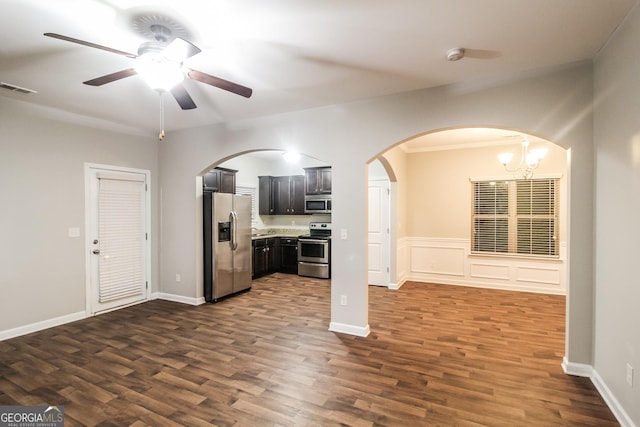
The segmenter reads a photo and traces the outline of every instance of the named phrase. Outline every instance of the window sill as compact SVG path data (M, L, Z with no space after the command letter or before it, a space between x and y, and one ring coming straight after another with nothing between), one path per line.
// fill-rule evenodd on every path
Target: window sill
M533 261L556 262L561 263L565 261L558 256L560 255L555 256L533 255L520 254L500 253L491 253L471 252L467 255L470 257L485 258L492 258L515 259Z

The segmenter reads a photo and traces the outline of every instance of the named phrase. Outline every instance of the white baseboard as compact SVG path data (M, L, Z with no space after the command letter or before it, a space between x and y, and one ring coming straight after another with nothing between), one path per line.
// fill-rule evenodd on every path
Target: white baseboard
M591 365L578 363L569 362L566 357L563 357L562 365L561 365L565 373L569 375L591 378L593 374L593 368Z
M169 301L181 303L195 306L203 304L205 303L204 297L196 298L191 297L187 297L179 295L164 293L157 293L156 299L166 300Z
M573 375L583 377L588 377L594 385L603 399L614 415L622 427L637 427L636 425L624 409L595 369L591 365L569 362L564 356L562 364L562 367L565 373L569 375Z
M370 329L369 325L362 327L340 323L334 322L330 322L329 330L333 332L344 333L357 336L363 337L367 337L370 333Z
M0 341L24 335L57 326L84 319L87 317L85 310L80 312L74 313L50 319L30 324L7 330L0 331Z
M594 370L591 379L592 382L622 427L637 427L628 414L620 404L606 384L600 376L597 371Z
M393 290L398 290L405 284L406 280L406 278L405 278L396 283L389 283L388 288L388 289Z

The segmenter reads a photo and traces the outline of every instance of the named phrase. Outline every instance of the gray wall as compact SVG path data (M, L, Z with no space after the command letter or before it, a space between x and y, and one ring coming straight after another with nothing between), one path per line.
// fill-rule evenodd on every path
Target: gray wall
M596 151L596 200L595 317L594 368L636 424L640 425L640 281L638 274L640 227L640 64L637 59L638 45L640 38L640 10L637 6L624 25L597 60L595 68L595 118L594 135ZM635 379L633 388L626 383L625 374L627 362L635 368Z
M0 293L0 332L74 314L85 313L85 199L84 166L85 162L151 170L152 223L151 290L158 290L158 253L157 238L159 234L158 220L158 143L156 139L130 136L67 124L59 119L58 113L0 96ZM68 227L80 227L80 238L68 238ZM54 114L58 116L55 120L50 118Z
M516 129L543 137L571 150L570 223L569 269L571 302L567 325L570 333L566 356L570 362L591 364L592 360L592 286L593 212L592 75L590 62L542 75L527 75L419 91L354 103L177 132L169 135L160 148L161 183L163 200L162 229L161 288L163 292L195 298L199 296L197 260L199 223L198 203L194 195L194 177L211 164L241 152L264 149L289 149L293 146L300 152L325 161L333 167L334 196L333 229L347 229L348 240L333 239L333 264L331 321L334 326L345 326L358 333L368 329L368 306L366 252L366 214L367 162L393 145L421 133L450 127L491 126ZM347 295L348 306L339 305L340 295ZM178 271L183 275L181 284L172 280Z

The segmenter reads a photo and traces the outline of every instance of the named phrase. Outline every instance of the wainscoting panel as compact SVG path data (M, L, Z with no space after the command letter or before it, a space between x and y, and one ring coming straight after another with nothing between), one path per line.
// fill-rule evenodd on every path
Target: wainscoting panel
M539 267L519 266L516 269L517 281L524 282L543 283L553 285L561 285L560 268Z
M510 265L504 263L500 264L492 263L486 263L476 262L470 261L470 277L478 279L510 280L509 274L510 270Z
M465 252L463 248L431 244L433 245L413 245L410 250L411 255L410 264L412 272L437 274L459 276L464 276L464 264Z
M414 281L532 292L566 295L566 243L562 242L560 246L560 257L556 259L506 256L487 256L470 254L470 241L465 239L428 238L409 237L398 240L396 289L406 281Z

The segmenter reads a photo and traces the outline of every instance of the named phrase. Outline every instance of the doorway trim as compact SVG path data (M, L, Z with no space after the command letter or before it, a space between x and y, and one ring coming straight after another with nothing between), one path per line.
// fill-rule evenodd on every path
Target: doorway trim
M383 286L389 288L391 283L390 276L390 183L389 178L369 177L368 183L369 185L368 206L369 210L368 221L368 284L376 286ZM372 284L371 255L371 239L372 211L373 206L371 198L371 189L376 189L379 195L378 200L379 221L377 223L379 229L380 241L378 243L382 250L378 251L379 259L378 265L383 269L378 273L382 280Z
M90 230L92 219L92 208L91 204L92 198L92 183L91 181L92 173L96 171L111 172L125 172L141 174L145 176L146 191L145 192L145 216L144 220L147 233L147 237L145 241L145 258L144 262L145 276L148 283L144 297L144 301L150 300L152 295L151 291L152 287L151 272L151 242L152 238L151 227L151 172L147 170L110 165L91 163L84 163L84 170L85 198L85 222L84 227L85 233L85 316L88 317L116 310L139 303L137 302L116 307L112 309L102 311L95 313L93 309L91 282L91 253L93 245Z

